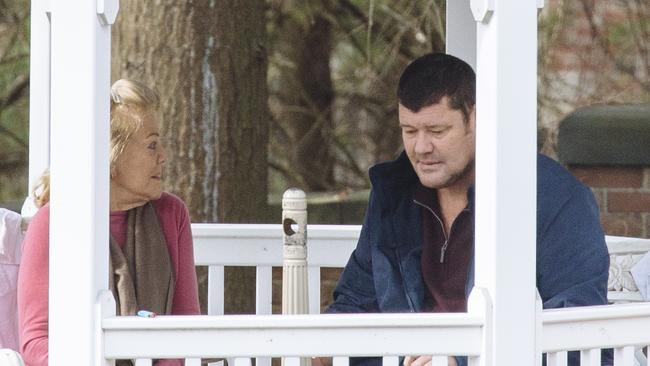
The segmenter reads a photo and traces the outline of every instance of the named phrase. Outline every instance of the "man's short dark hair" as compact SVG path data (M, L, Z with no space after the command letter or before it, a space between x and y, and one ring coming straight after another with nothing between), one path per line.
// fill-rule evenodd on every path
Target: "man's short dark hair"
M472 68L464 61L456 57L441 53L431 53L420 57L410 63L403 72L399 81L397 93L399 103L410 110L417 113L421 109L439 103L444 96L449 98L450 108L461 111L467 121L475 105L476 76Z

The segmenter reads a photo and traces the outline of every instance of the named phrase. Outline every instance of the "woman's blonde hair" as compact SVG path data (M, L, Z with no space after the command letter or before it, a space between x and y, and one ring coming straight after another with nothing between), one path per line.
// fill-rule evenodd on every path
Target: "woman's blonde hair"
M111 134L110 161L111 173L115 164L128 142L130 138L143 124L143 119L148 113L152 113L158 110L159 106L159 96L155 91L143 84L137 81L125 79L120 79L112 85L110 93L110 130ZM32 193L35 199L36 204L41 207L49 202L50 190L50 172L47 168L34 185Z
M50 196L50 172L48 167L45 170L34 184L32 192L36 206L40 208L49 202Z
M159 97L156 92L140 82L126 79L120 79L113 84L111 88L110 122L111 138L110 165L112 170L117 160L123 151L132 135L142 126L144 117L149 113L157 111L159 107Z

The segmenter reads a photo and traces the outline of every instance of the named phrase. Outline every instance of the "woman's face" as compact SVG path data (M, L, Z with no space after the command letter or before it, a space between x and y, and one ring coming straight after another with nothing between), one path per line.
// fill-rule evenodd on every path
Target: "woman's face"
M143 118L143 125L129 139L122 153L116 161L111 173L111 210L125 210L142 205L148 201L158 199L162 193L162 169L166 156L160 140L159 127L159 117L154 113L147 113Z

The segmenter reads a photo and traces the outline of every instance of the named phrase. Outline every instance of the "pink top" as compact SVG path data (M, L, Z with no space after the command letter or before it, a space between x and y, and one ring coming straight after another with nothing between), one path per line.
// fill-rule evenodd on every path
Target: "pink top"
M49 204L41 208L33 218L26 233L18 281L18 301L20 344L20 351L27 366L46 366L48 362L48 298L49 242ZM169 193L163 193L161 198L152 202L160 221L167 244L176 277L175 291L172 306L172 315L195 315L200 313L197 282L193 254L193 247L188 209L179 198ZM122 246L126 240L126 212L111 212L110 230L116 241ZM159 362L158 365L175 363L179 364L175 359L167 362Z

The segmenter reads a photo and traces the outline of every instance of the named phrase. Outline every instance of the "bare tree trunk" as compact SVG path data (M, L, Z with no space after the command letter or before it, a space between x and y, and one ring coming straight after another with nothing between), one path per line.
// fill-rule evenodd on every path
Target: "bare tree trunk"
M127 0L121 2L120 14L113 31L113 79L127 77L137 79L156 87L161 97L163 117L163 133L168 153L164 179L166 188L183 198L188 205L193 222L261 222L266 211L268 122L266 77L267 65L263 0L193 1L164 0L155 2ZM254 269L237 269L226 273L226 313L254 312ZM199 273L202 308L205 313L205 287L207 280L205 270Z

